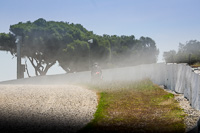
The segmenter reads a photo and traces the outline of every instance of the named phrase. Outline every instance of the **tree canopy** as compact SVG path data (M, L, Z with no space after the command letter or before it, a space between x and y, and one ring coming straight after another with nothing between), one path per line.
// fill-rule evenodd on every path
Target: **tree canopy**
M169 63L183 63L194 64L200 62L200 42L196 40L191 40L189 41L184 44L180 43L179 46L178 52L174 51L176 50L171 50L167 52L164 52L163 56L166 62Z
M16 55L16 51L15 36L22 36L22 54L21 52L23 58L28 58L35 70L35 75L45 75L51 66L52 66L58 61L59 65L67 72L70 68L72 72L74 71L82 71L89 70L90 66L93 62L99 62L103 68L116 67L135 65L146 63L155 63L159 52L156 46L155 41L148 37L142 37L139 39L135 39L134 35L128 36L107 35L105 34L101 36L93 33L93 32L86 29L80 24L76 24L65 22L46 21L45 19L41 18L33 22L28 21L24 23L20 22L17 24L10 26L10 33L0 33L0 50L9 51L12 55ZM93 38L93 43L87 41Z

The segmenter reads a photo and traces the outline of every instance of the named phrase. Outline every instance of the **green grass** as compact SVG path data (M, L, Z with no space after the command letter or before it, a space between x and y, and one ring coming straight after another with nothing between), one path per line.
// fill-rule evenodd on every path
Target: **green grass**
M174 95L165 91L158 86L153 84L150 80L142 80L144 81L136 82L125 81L117 82L108 82L100 84L89 84L85 86L97 92L100 98L96 113L94 114L94 118L87 126L83 128L80 132L184 132L185 130L184 120L185 114L182 109L179 108L178 103L174 99Z

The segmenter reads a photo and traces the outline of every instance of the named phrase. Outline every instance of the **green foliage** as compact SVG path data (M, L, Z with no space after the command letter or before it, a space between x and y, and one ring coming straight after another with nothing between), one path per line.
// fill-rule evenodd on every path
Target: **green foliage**
M13 56L15 53L16 49L16 45L12 45L15 43L15 39L14 35L10 34L2 33L0 33L0 50L7 51L9 51Z
M25 23L19 22L18 24L12 25L10 27L10 34L8 35L12 35L14 39L16 35L17 36L22 36L23 47L22 48L22 53L21 53L23 57L27 57L30 61L35 69L35 74L38 75L45 75L50 67L56 63L57 60L58 62L61 56L67 57L66 56L66 55L70 55L68 58L72 57L75 52L80 53L81 53L80 56L82 56L83 52L86 52L82 45L88 45L86 41L83 43L81 43L81 48L76 44L78 39L81 42L80 40L84 39L84 35L83 35L86 30L82 26L77 24L77 25L61 22L47 21L41 18L33 22L29 21ZM16 45L12 40L12 44L4 39L5 40L3 45L3 43L1 43L1 50L5 50L3 49L5 45L9 47L10 48L14 48L14 50L12 50L16 52ZM79 48L72 52L71 51L71 55L64 50L67 48L69 49L70 44L71 45L76 45L78 46L72 46L75 48ZM71 58L71 63L73 59L77 59L78 58ZM11 51L10 49L6 50ZM88 35L90 34L89 32Z
M163 53L163 57L167 63L174 63L175 62L176 52L175 50L171 50L167 52L165 52Z
M8 34L1 33L0 40L1 51L2 50L10 51L12 54L16 54L16 45L14 42L16 36L22 36L22 41L23 45L22 52L23 57L25 57L29 59L35 69L35 75L45 75L49 68L53 65L58 61L59 65L67 72L70 68L72 72L74 71L84 71L89 69L93 62L99 62L102 68L115 67L120 67L133 65L137 65L147 63L155 63L157 60L157 56L159 52L155 45L155 41L148 37L141 37L138 41L133 35L129 36L124 35L120 36L112 35L112 36L104 34L103 36L93 34L93 32L86 29L80 24L76 24L65 22L46 21L45 19L41 18L33 22L28 21L24 23L20 22L17 24L10 26L10 33ZM93 44L87 41L93 38Z
M104 110L107 106L108 108L109 102L106 98L109 97L106 95L109 95L105 92L101 92L100 95L101 98L100 99L99 103L97 107L97 109L94 115L95 119L92 119L94 120L90 123L95 123L102 119L102 118L106 118L106 114L104 114L105 112L104 111L106 110Z
M71 71L81 71L88 70L89 68L89 44L87 42L78 40L75 40L75 41L66 45L66 47L63 52L61 56L58 57L59 62L61 67L66 71L68 71L68 68L71 68Z
M162 96L166 99L174 98L174 95L170 93L169 94Z
M175 52L177 51L172 50L168 52L164 52L163 56L166 62L169 63L187 63L191 65L192 64L194 64L200 62L200 42L196 40L191 40L188 42L185 43L187 44L181 44L180 42L179 47L179 49L177 53Z

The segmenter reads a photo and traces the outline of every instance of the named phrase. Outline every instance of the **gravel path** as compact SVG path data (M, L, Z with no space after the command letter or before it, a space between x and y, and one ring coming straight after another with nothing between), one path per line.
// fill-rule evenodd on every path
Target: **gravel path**
M175 98L179 103L182 109L183 107L184 111L188 116L186 116L184 121L186 125L186 132L190 131L192 129L197 126L197 123L200 118L200 112L199 110L195 110L195 109L191 107L189 101L185 98L184 97L182 94L175 94Z
M84 126L93 119L93 114L95 113L97 105L97 98L96 93L86 89L77 86L69 85L63 85L58 86L54 85L49 86L47 85L0 85L0 132L60 132L75 132Z
M175 100L177 100L178 101L180 106L184 111L187 115L185 118L184 123L185 121L186 128L186 132L190 131L192 129L197 126L197 123L200 118L200 111L198 110L194 110L196 109L192 108L189 102L186 98L185 99L183 94L179 94L175 92L168 89L164 89L164 86L161 86L161 88L162 88L166 91L171 93L174 94L175 98Z
M97 105L97 97L96 93L78 86L68 85L6 85L0 85L0 133L9 132L59 132L57 133L75 132L84 126L93 119L93 114L95 113ZM182 94L178 94L172 91L164 89L167 91L174 94L176 99L180 104L181 108L183 108L185 113L189 115L185 119L185 123L187 127L185 131L188 131L196 125L200 115L200 111L193 109L188 101Z

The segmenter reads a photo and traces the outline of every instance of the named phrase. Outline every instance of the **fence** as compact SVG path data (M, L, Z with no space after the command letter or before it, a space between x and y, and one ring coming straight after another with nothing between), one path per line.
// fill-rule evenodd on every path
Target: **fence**
M185 64L171 64L159 63L157 64L150 64L137 66L133 67L121 68L106 70L104 70L103 75L104 73L105 80L112 80L110 81L117 80L140 80L145 78L149 78L156 84L161 85L165 85L167 88L172 90L178 93L184 94L184 96L188 99L191 104L192 107L196 109L200 110L200 75L196 73L194 73L191 67Z
M196 109L200 110L200 75L197 74L193 72L191 67L186 65L187 64L171 64L159 63L157 64L152 64L142 65L131 67L108 69L103 70L103 76L105 81L127 80L137 81L145 78L149 78L156 84L161 85L165 85L167 88L172 90L178 93L182 93L188 99L191 104L192 107ZM91 80L90 73L88 70L87 72L73 73L56 75L46 76L42 76L25 79L24 79L2 82L0 84L66 84L85 82L90 82Z

